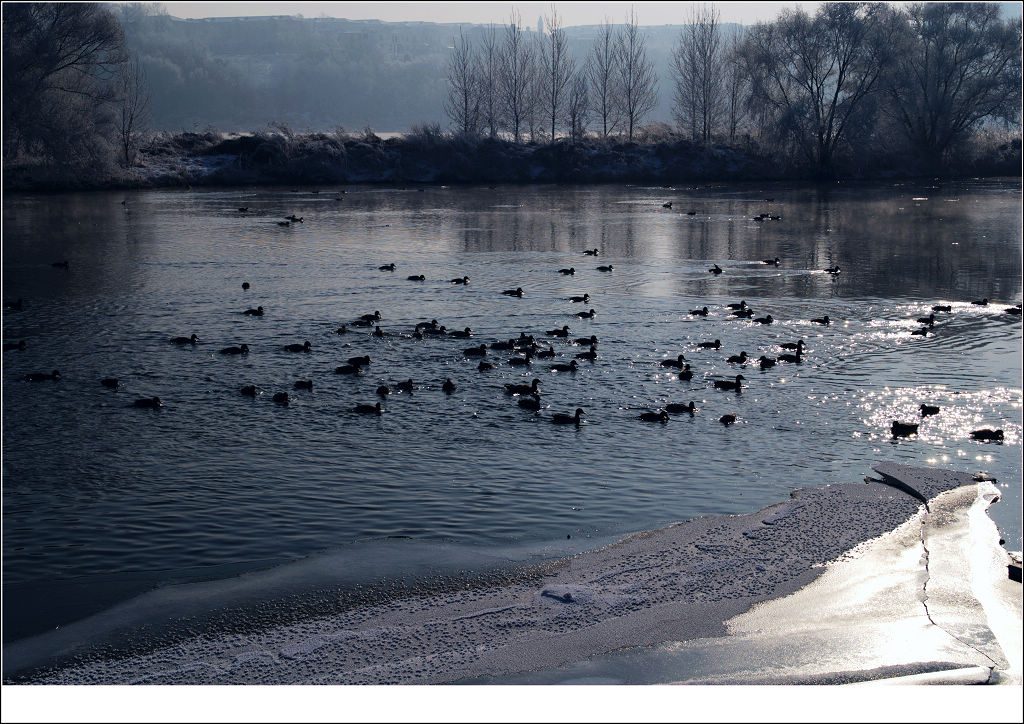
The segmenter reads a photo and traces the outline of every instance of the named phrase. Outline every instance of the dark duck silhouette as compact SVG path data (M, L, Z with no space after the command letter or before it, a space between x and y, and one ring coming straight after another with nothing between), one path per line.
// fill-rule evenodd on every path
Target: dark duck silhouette
M670 201L663 204L662 207L665 208L671 209L673 204L674 203Z
M534 378L530 384L506 383L504 386L506 394L513 395L517 395L534 394L538 393L538 387L542 380Z
M742 374L736 376L735 381L727 380L715 380L713 386L715 389L740 391L742 387L742 382L745 378Z
M926 325L930 327L934 326L935 318L934 312L927 317L918 318L916 321L919 323Z
M779 346L783 349L796 350L802 351L806 347L804 340L800 339L795 343L783 343Z
M762 264L778 266L780 263L780 258L776 256L773 260L771 259L762 260Z
M685 364L684 368L679 372L678 377L680 380L687 381L692 380L693 374L689 364Z
M334 333L337 334L342 335L340 334L345 334L349 331L347 325L342 324L340 327L336 329Z
M645 412L640 414L637 418L643 421L667 423L670 419L667 410L660 410L656 412Z
M531 366L534 353L532 350L527 350L525 356L526 357L514 357L509 359L508 362L509 366L522 367Z
M517 404L522 408L538 412L541 407L540 395L536 393L527 396L523 396L518 399Z
M479 372L480 371L487 371L492 370L496 367L493 363L481 360L477 368Z
M468 276L465 276L461 278L455 278L450 280L450 283L460 285L467 285L470 281Z
M470 327L467 327L462 330L455 330L450 333L449 336L455 338L472 338L472 331Z
M262 394L262 390L260 390L257 386L253 385L247 385L240 388L240 393L244 396L255 397L260 394Z
M1004 433L1002 429L998 429L994 430L990 429L979 429L971 432L970 435L973 439L981 441L1004 441Z
M551 366L551 371L566 372L575 372L578 368L578 364L574 358L567 364L555 364Z
M698 409L692 400L689 404L673 403L665 404L664 409L666 412L675 414L684 413L690 414L692 417Z
M591 345L589 351L578 353L575 356L575 358L587 360L592 361L596 360L598 355L595 346Z
M414 391L415 387L413 380L410 378L406 380L399 382L395 385L395 389L400 392L408 393L410 394Z
M105 387L112 389L118 389L120 385L120 381L115 378L104 378L100 380L100 384Z
M704 306L702 309L692 310L689 314L696 316L702 316L707 317L709 313L708 307Z
M989 302L990 301L986 298L982 298L984 299L972 301L971 303L972 305L981 306L988 306Z
M776 365L778 360L763 355L758 358L758 361L761 369L766 370Z
M668 368L673 368L682 369L685 361L684 355L681 352L676 359L665 359L660 362L660 366Z
M597 271L604 272L612 272L614 269L613 265L602 265L597 267L596 266Z
M697 347L703 349L712 349L717 350L721 348L721 343L719 339L716 339L712 342L701 342L697 344Z
M248 354L250 350L247 344L244 343L239 346L233 346L222 348L220 351L221 354L232 355L241 355Z
M583 250L583 254L592 256L596 256L600 253L598 248L593 248L595 249L591 249Z
M740 355L733 355L727 358L726 361L733 364L746 364L748 357L747 353L745 351L741 351Z
M564 338L567 338L569 334L569 328L567 325L559 329L549 330L545 333L549 336L552 336Z
M355 375L361 375L364 371L361 366L347 364L336 367L334 371L336 374Z
M63 261L55 262L50 265L54 268L69 269L69 262L66 260Z
M937 406L931 406L922 403L919 408L921 416L923 417L935 415L940 412L940 408Z
M931 308L933 312L952 312L952 305L936 305Z
M311 352L311 344L308 340L303 343L296 343L285 345L284 349L291 352Z
M928 327L923 327L919 329L910 332L911 335L922 336L927 336L929 329Z
M598 344L598 339L595 334L588 337L584 337L573 339L573 344L587 346L594 346Z
M272 399L276 403L284 405L288 405L290 402L290 398L287 392L282 391L274 394Z
M708 270L711 274L717 275L721 274L723 271L716 263L713 267Z
M25 380L30 382L45 381L54 381L59 379L60 375L59 371L55 370L51 373L29 373L25 375Z
M425 279L425 275L420 274L422 275L413 275L407 276L407 280L414 281L424 281Z
M594 309L590 309L589 312L579 312L574 315L582 319L592 319L596 316L596 312Z
M552 423L557 424L573 424L579 426L581 422L581 417L584 413L583 408L577 408L574 415L569 415L562 413L555 413L551 419Z
M485 344L482 344L477 347L469 348L463 350L463 354L468 357L481 356L487 356L487 348Z
M502 292L503 295L511 296L521 298L523 297L524 293L523 289L520 286L515 289L509 289Z
M573 275L575 274L575 270L572 266L571 268L563 268L558 270L560 274L565 275Z
M791 363L796 363L798 364L802 362L802 348L798 348L795 354L780 354L777 361Z
M830 325L831 321L828 315L824 315L823 317L819 318L813 318L810 320L812 323L824 325Z
M834 276L839 274L841 270L839 266L835 264L835 266L824 269L823 271L830 274Z
M392 272L396 270L396 264L392 262L388 264L379 266L377 270L384 271L392 271Z
M748 305L746 304L745 300L741 300L740 302L736 303L730 303L726 305L729 308L735 310L740 310L747 309Z
M442 384L442 389L445 394L452 394L456 390L456 386L454 382L449 378Z
M354 412L361 414L367 414L382 415L382 406L380 402L378 402L374 405L362 404L357 404L353 409Z
M246 281L242 283L242 286L243 290L247 290L251 288L251 286L249 282Z
M906 437L912 434L916 434L919 426L917 423L904 423L897 421L893 421L890 429L892 438L901 437Z
M587 293L585 293L581 296L572 296L568 298L570 302L575 303L587 303L590 299L590 295Z
M759 323L765 325L769 325L773 323L774 319L769 313L766 317L758 318L753 319L754 322Z
M391 389L386 385L381 385L376 388L376 393L378 396L385 397L391 394Z
M371 363L371 359L367 354L362 356L355 356L347 360L347 363L358 367L367 366Z
M251 308L244 311L243 314L249 316L264 316L265 312L263 306L259 306L254 309Z
M725 414L718 419L720 423L726 426L730 425L736 422L736 416L733 414Z
M752 318L754 313L752 309L748 307L749 308L733 310L730 315L737 318L745 318L749 319Z
M547 350L541 349L537 351L536 356L541 359L547 359L555 357L556 353L552 346L549 345L549 347Z
M133 406L137 408L157 409L163 406L159 397L155 396L151 398L143 398L137 399L133 402Z
M1020 306L1019 304L1013 307L1009 307L1004 310L1005 313L1016 316L1021 316L1022 312L1021 304Z

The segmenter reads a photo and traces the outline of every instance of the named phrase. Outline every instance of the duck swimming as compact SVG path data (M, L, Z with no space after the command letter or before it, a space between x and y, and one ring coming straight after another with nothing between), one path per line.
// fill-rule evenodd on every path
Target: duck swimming
M667 423L670 419L667 410L660 410L656 412L645 412L640 414L637 418L643 421Z
M691 315L708 317L709 312L708 307L704 306L702 309L692 310L690 313Z
M472 337L472 332L470 327L467 327L462 330L454 330L448 335L454 338L468 338Z
M927 336L928 331L929 331L928 327L924 327L910 332L911 335L923 336Z
M1021 316L1022 312L1021 305L1016 305L1018 306L1006 308L1004 311L1007 315L1008 314L1016 316Z
M563 268L558 270L560 274L567 275L574 275L575 273L575 269L571 267L572 268Z
M384 397L391 394L391 389L386 385L381 385L376 388L376 394L380 396Z
M379 338L384 338L385 334L380 326L376 326L372 336Z
M342 335L340 334L345 334L349 331L347 325L342 324L340 327L336 329L334 333L337 334Z
M778 357L778 361L798 364L802 362L802 348L798 348L795 354L780 354Z
M506 394L513 395L535 394L538 393L538 387L542 380L534 378L530 385L523 384L507 383L504 385Z
M243 290L247 290L251 288L250 282L244 281L242 285Z
M358 319L362 321L369 322L375 322L381 319L383 317L378 309L372 314L365 314L361 315Z
M287 405L290 403L290 398L287 392L278 392L273 395L273 401L278 404Z
M308 340L301 344L297 343L286 345L284 347L285 350L292 352L311 352L311 345Z
M989 302L990 301L986 298L981 299L983 300L976 300L971 302L972 305L981 306L988 306Z
M52 381L60 379L60 374L56 369L51 373L30 373L25 376L25 380L30 382L41 381Z
M766 370L776 365L777 360L773 358L769 358L763 355L758 358L759 365L762 370Z
M260 390L257 386L253 385L249 385L240 388L240 393L245 396L254 397L254 399L257 395L262 394L262 390Z
M54 268L69 269L69 262L66 260L58 262L55 262L50 265Z
M802 339L795 343L784 343L779 346L784 349L796 350L800 350L802 351L805 347L805 343Z
M504 290L502 293L504 295L517 297L522 298L524 294L523 290L520 286L515 289Z
M430 328L435 330L438 326L438 323L436 319L434 319L429 322L422 322L418 323L415 327L416 330L422 330Z
M828 315L824 315L823 317L819 318L814 318L810 320L813 323L824 325L830 325L830 319Z
M670 201L663 204L662 207L665 208L671 209L673 204L674 203Z
M334 371L336 374L357 375L362 374L364 370L359 366L347 364L336 367Z
M679 372L678 377L680 380L687 381L692 380L693 374L689 364L685 364L684 368Z
M425 279L425 275L419 274L421 275L413 275L407 276L407 280L414 281L424 281Z
M599 255L599 248L595 248L591 250L583 250L583 254L586 255L595 256Z
M721 348L721 343L719 339L717 339L712 342L702 342L697 344L697 347L703 349L712 349L717 350Z
M469 276L465 276L461 278L455 278L450 280L450 283L454 284L463 285L467 285L469 282Z
M348 364L359 367L363 366L367 366L370 364L371 360L367 354L363 356L355 356L347 360Z
M541 404L539 394L534 393L529 396L520 397L516 404L522 408L534 411L539 411Z
M748 357L747 353L745 351L741 351L740 355L733 355L727 358L727 363L740 364L746 364Z
M532 350L527 350L525 357L514 357L508 360L508 364L511 366L520 367L531 366L534 354Z
M492 370L496 367L493 363L481 360L477 368L479 372L480 371L488 371Z
M900 437L906 437L912 434L916 434L919 426L917 423L904 423L897 421L893 421L891 427L891 435L893 438Z
M981 429L970 432L970 436L974 439L982 441L1004 441L1004 433L1002 429L993 430L989 429Z
M717 275L721 274L723 271L716 263L713 267L708 270L711 273Z
M778 266L780 263L780 258L775 256L774 260L762 260L762 263L766 265L771 265Z
M555 413L551 419L552 423L557 424L574 424L579 426L581 422L580 418L584 413L583 408L577 408L574 415L569 415L562 413Z
M489 346L493 350L497 350L502 351L515 349L516 345L516 341L513 339L509 339L506 341L502 341L494 342Z
M952 312L952 305L936 305L932 307L932 312Z
M239 346L232 346L220 349L221 354L235 355L248 354L250 350L247 344L244 343Z
M454 382L449 378L442 384L442 389L445 394L452 394L456 390L456 386Z
M396 263L388 263L390 264L383 265L378 267L378 270L383 271L392 271L392 272L396 270Z
M919 323L924 324L930 327L934 326L935 318L934 312L927 317L918 318L916 321Z
M477 356L487 356L487 348L485 344L482 344L477 347L465 349L463 350L463 354L468 357Z
M357 404L353 409L354 412L361 414L374 414L379 416L382 415L382 405L378 401L375 405Z
M541 349L537 351L536 356L541 359L553 358L557 354L550 344L548 350Z
M100 380L101 385L107 388L116 389L120 386L120 382L115 378L105 378Z
M725 380L715 380L713 386L715 389L740 391L742 387L741 381L745 379L744 375L740 374L736 376L735 381Z
M411 378L404 381L398 382L395 387L399 392L411 393L415 390L415 386Z
M265 312L263 306L259 306L255 309L248 309L243 312L244 315L253 316L263 316Z
M752 318L754 313L752 309L748 307L749 308L735 310L731 312L731 316L738 318Z
M919 408L921 416L924 417L938 414L940 412L940 408L937 406L930 406L926 404L921 404Z
M598 339L595 334L588 337L584 337L573 339L573 344L587 346L594 346L598 344Z
M769 325L774 322L773 316L769 314L762 318L755 318L753 321L760 324Z
M596 312L594 309L590 309L589 312L582 312L576 313L576 316L582 319L592 319L596 316Z
M837 264L836 266L827 268L822 271L830 274L834 276L840 273L840 268Z
M592 361L596 360L597 356L596 346L591 345L589 351L585 352L578 353L574 356L579 359L583 359L587 360Z
M574 358L569 364L555 364L551 366L551 371L566 372L575 372L578 368L578 364Z
M590 299L590 295L587 293L585 293L581 296L572 296L568 298L570 302L575 303L587 303Z
M612 272L614 268L613 265L608 265L606 266L602 265L597 267L596 266L597 271L604 272Z
M738 303L730 303L726 305L729 308L735 310L742 310L748 308L748 306L745 301L746 300L742 300Z
M682 369L685 361L684 355L681 352L676 359L665 359L660 362L660 366L668 368L675 368Z
M664 411L671 413L687 413L692 416L698 410L693 401L690 401L688 405L686 405L679 403L669 403L664 406Z
M159 397L153 396L155 397L137 399L133 402L133 406L137 408L141 408L156 409L162 407L162 403Z
M549 336L552 336L564 338L567 338L569 334L569 328L567 325L560 329L549 330L545 333Z

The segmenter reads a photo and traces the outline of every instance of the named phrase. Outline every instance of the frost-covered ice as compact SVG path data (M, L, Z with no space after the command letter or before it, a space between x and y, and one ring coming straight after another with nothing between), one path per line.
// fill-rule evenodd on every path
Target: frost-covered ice
M1020 586L992 585L1000 577L998 535L984 512L996 489L965 474L884 464L876 470L910 489L874 482L795 490L790 500L747 515L697 519L661 530L636 534L610 546L549 565L541 575L506 585L429 595L412 595L250 634L210 634L121 660L98 660L52 673L39 681L54 684L349 684L481 682L537 683L598 682L619 683L856 680L974 668L1020 683ZM1015 635L1016 651L1006 652L1000 643ZM931 501L928 510L911 492Z

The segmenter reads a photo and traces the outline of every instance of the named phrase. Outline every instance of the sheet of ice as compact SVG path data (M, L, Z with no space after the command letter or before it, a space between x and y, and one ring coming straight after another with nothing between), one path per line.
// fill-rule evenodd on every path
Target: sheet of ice
M985 620L988 607L954 605L963 588L937 583L925 588L935 575L923 562L922 524L922 506L917 498L889 485L872 482L793 491L792 500L748 515L694 520L665 529L633 535L615 544L545 567L541 575L522 582L428 595L405 595L329 616L274 627L257 633L198 636L145 654L117 660L97 660L57 671L41 679L42 683L263 684L439 683L473 681L560 681L594 678L639 684L659 670L673 672L671 680L731 676L812 677L805 654L827 645L837 653L821 662L829 672L860 671L915 673L972 666L1011 668ZM964 495L976 495L978 487L968 474L887 466L878 470L903 479L912 476L914 491L927 500L968 485L950 505L951 522L963 515ZM840 557L853 566L869 557L859 543L881 537L887 541L878 555L841 580L847 599L836 601L827 588L811 594L820 611L809 621L799 603L785 597L822 576L835 586L822 564ZM935 654L898 656L897 636L911 636ZM750 607L779 597L785 616ZM929 622L921 604L926 590L942 626ZM874 643L860 639L850 617L873 628ZM955 548L974 538L931 537L940 548L949 539ZM878 651L878 641L885 641L893 655ZM630 647L624 655L608 653Z

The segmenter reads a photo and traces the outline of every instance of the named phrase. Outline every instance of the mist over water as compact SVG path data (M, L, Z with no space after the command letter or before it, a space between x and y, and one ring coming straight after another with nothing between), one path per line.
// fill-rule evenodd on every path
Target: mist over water
M6 640L48 629L158 584L217 577L388 536L489 547L606 537L699 516L747 512L786 498L792 488L861 479L880 460L990 473L1005 499L990 510L1011 549L1021 549L1021 321L1002 310L1021 299L1021 190L1019 181L973 181L960 184L681 187L563 186L399 188L201 190L7 197L3 209L3 301L23 300L23 311L3 311L4 342L26 339L27 349L3 354L4 615ZM558 355L526 369L508 366L509 352L490 352L497 369L482 373L462 349L519 335L520 330L551 341ZM778 356L778 342L807 341L805 361L766 370L725 362L733 354ZM542 335L565 324L575 337L598 336L598 359L569 374L548 369L587 349ZM539 416L518 407L502 386L541 378L543 409ZM410 378L420 389L387 397L382 417L353 414L354 404L376 402L375 388ZM693 400L700 411L660 426L635 419L643 411ZM415 323L432 319L453 329L472 328L473 339L410 338ZM384 339L357 328L336 336L336 327L379 309ZM742 300L777 321L767 326L731 317L725 304ZM909 335L934 304L952 304L925 338ZM373 362L361 378L333 373L349 357L368 354ZM694 368L690 383L658 364L681 353ZM892 420L920 422L919 435L893 442L888 431ZM983 426L1005 430L1003 444L975 443L968 432ZM710 382L744 373L746 387L741 394L713 390ZM585 409L582 427L551 425L551 415ZM27 372L61 371L57 382L25 382ZM246 357L220 355L220 348L245 343L253 350ZM132 400L157 395L161 410L134 409ZM178 347L167 339L194 333L200 344ZM940 405L941 414L921 420L918 405ZM282 346L307 340L311 353L288 353ZM266 391L254 400L238 393L250 383ZM300 378L314 380L313 392L291 389ZM287 408L271 401L277 390L292 395ZM118 392L99 385L104 376L121 380ZM699 350L695 343L717 339L721 350ZM277 224L289 213L304 219L285 228ZM458 385L451 396L440 391L446 377ZM827 328L809 321L826 314L834 321ZM738 416L730 428L717 422L726 413ZM263 318L240 314L261 304ZM783 218L755 223L763 211ZM521 300L500 292L523 287ZM566 301L587 292L587 305ZM592 307L594 320L573 316ZM706 305L707 319L688 314Z

